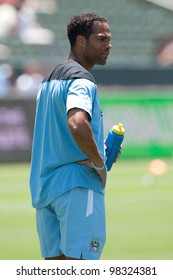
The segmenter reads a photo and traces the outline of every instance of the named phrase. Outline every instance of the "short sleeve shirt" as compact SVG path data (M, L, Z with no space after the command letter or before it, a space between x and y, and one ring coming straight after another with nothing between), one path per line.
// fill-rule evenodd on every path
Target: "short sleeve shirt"
M65 192L79 186L92 189L103 193L101 186L101 181L96 171L84 165L75 162L87 159L87 157L80 149L75 142L71 134L68 124L68 119L67 114L70 109L75 108L79 108L84 110L90 115L90 123L92 131L100 153L104 158L104 139L102 113L98 96L97 89L93 76L75 61L69 61L57 66L41 84L39 90L37 98L36 112L32 150L30 180L30 187L33 207L38 208L44 207L56 198Z

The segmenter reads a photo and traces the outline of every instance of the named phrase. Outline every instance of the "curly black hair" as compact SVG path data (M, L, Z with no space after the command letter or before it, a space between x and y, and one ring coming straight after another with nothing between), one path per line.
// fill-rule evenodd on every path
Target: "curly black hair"
M94 13L88 12L90 13L84 13L78 14L72 17L67 25L67 32L68 38L72 49L74 46L76 41L76 37L79 35L81 35L85 37L87 39L91 35L93 23L97 21L102 22L107 22L107 18L106 18L103 16L96 14L98 13Z

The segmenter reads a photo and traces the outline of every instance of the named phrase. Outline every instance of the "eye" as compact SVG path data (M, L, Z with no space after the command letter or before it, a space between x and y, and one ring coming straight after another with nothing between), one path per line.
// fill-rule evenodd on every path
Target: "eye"
M106 39L103 37L99 37L98 40L100 41L104 41Z
M99 40L103 42L107 42L109 40L105 37L100 37Z
M106 37L102 36L104 37L99 37L98 40L103 42L110 43L111 39L112 38Z

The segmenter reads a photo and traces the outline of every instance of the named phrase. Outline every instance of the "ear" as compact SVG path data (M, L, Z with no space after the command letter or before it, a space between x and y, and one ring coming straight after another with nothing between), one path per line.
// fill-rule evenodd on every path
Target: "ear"
M80 35L78 35L76 39L76 44L77 42L78 46L83 47L85 43L86 40L84 36Z

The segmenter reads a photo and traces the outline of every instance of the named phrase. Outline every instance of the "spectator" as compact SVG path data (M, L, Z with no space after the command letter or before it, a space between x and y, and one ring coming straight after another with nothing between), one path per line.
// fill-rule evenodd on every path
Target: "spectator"
M0 1L0 38L5 38L11 35L16 33L17 29L18 21L18 16L16 8L17 2L20 2L17 0L7 0L5 1Z
M33 1L23 0L0 0L0 37L8 37L11 35L16 35L20 38L23 43L30 44L51 44L54 40L54 35L53 31L44 28L38 23L37 16L37 10L39 2L35 5ZM50 6L51 7L52 3Z
M37 19L36 10L35 11L33 4L32 6L32 2L25 0L21 6L20 10L18 12L18 27L19 35L22 41L23 42L27 44L51 44L54 40L54 35L53 31L44 28L38 23Z
M35 61L29 61L24 65L23 72L18 78L17 78L15 83L15 87L17 94L18 95L24 97L35 97L37 93L39 85L43 78L41 74L40 73L40 65Z
M4 63L0 65L0 98L4 98L8 96L11 88L11 84L10 79L13 73L13 70L11 65L6 63Z

